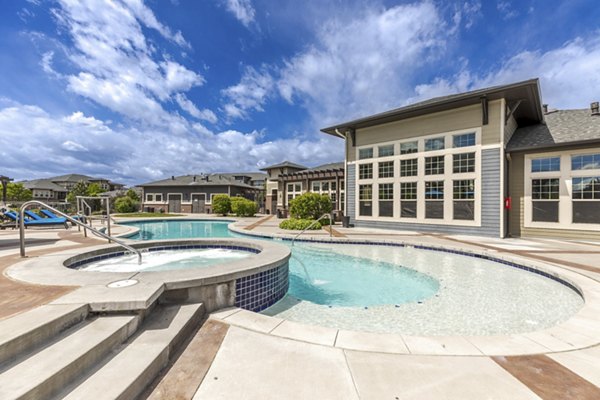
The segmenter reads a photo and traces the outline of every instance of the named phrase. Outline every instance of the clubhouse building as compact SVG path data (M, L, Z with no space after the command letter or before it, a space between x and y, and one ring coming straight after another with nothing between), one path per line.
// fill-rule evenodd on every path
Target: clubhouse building
M600 239L600 114L597 101L588 109L568 110L553 110L542 103L539 81L535 79L437 98L326 128L322 132L342 138L345 142L345 199L338 198L340 208L354 226L501 237L512 236L533 236L586 237Z

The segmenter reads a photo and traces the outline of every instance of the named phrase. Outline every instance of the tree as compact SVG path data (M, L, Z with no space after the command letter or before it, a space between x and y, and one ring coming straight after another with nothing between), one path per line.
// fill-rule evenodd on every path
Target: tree
M133 189L129 189L126 193L126 196L135 201L139 202L140 200L140 198L137 192Z
M7 185L7 200L14 201L27 201L32 199L32 194L31 190L25 188L22 183L15 183L9 182Z
M87 185L86 192L86 196L96 197L100 194L104 192L105 192L105 190L101 188L99 184L97 183L91 183Z
M213 196L212 200L213 212L225 216L231 211L231 200L229 196L225 194L221 194Z
M302 219L317 219L323 215L323 214L330 213L332 209L332 205L330 197L327 195L322 195L312 192L307 192L297 197L290 202L290 213L293 218Z
M66 198L67 201L72 204L76 202L76 197L79 196L87 196L88 194L87 190L88 188L88 184L84 181L80 181L76 183L68 194Z
M138 211L139 207L139 203L128 196L124 196L116 199L114 206L115 210L119 213L129 213Z

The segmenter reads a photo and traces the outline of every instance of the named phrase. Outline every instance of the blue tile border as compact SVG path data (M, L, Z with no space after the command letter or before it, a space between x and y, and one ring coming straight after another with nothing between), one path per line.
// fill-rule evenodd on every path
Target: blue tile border
M254 312L259 312L271 306L285 296L289 287L289 262L285 263L269 270L260 272L252 275L236 279L235 284L235 306Z

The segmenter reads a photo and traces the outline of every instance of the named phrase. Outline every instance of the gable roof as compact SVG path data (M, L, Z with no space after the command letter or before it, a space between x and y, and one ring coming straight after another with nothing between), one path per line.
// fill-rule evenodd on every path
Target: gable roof
M307 169L307 167L302 165L291 162L286 160L279 163L259 169L262 171L265 171L271 169L278 168L282 168L286 167L300 169Z
M48 178L46 179L56 182L73 182L86 181L92 180L96 179L89 176L88 176L80 174L68 174L64 175L58 176Z
M360 129L419 116L448 110L480 103L483 96L489 101L505 98L509 102L522 100L514 115L516 119L525 119L538 122L543 120L543 115L538 78L506 85L495 86L452 95L438 97L370 116L349 121L322 129L322 132L336 136L340 136L335 130L344 132L349 129Z
M574 144L600 142L600 116L595 116L591 114L590 109L578 109L576 110L560 110L551 112L545 115L545 123L537 124L518 128L513 135L507 146L507 151L515 151L539 148L546 148L559 146L569 144Z
M230 174L211 174L209 175L184 175L141 184L136 186L143 187L174 186L194 186L198 187L207 186L232 186L246 188L256 189L256 187L237 181Z
M21 182L25 188L29 189L48 190L52 190L56 192L67 192L67 190L61 186L58 185L49 179L39 179L37 180L25 181Z

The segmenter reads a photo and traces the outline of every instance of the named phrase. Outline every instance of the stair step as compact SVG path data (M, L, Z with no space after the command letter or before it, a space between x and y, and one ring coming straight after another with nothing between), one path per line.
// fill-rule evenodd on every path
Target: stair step
M154 310L141 332L117 354L104 365L87 378L64 398L69 400L80 399L109 400L119 399L123 400L136 398L154 379L158 374L168 363L173 351L191 332L201 321L204 314L204 304L186 304L174 306L161 306Z
M4 400L13 399L44 399L48 398L60 390L73 379L106 355L113 348L126 340L137 329L138 316L111 316L109 317L100 317L85 323L73 333L59 341L41 350L0 375L0 398Z
M0 364L8 363L15 359L18 355L22 355L29 352L60 333L80 322L84 320L87 316L89 308L87 304L73 304L69 305L44 305L1 321L0 322Z

